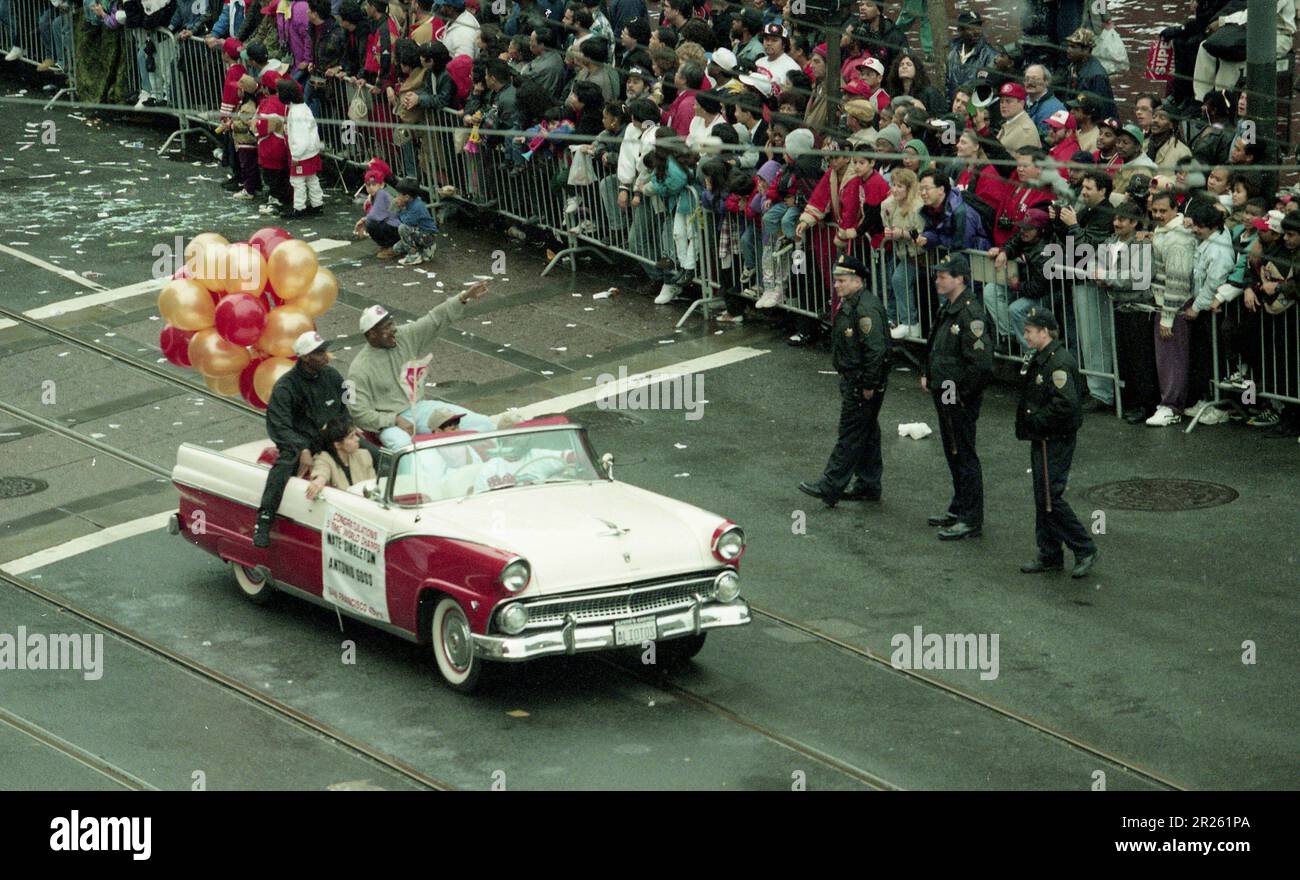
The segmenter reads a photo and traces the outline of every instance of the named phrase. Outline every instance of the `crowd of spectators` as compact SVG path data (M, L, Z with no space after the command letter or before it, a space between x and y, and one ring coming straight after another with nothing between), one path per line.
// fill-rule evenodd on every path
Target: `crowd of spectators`
M385 211L423 182L438 196L439 162L454 161L419 126L427 122L459 127L454 147L519 171L543 153L559 159L565 193L596 189L597 199L567 202L578 228L621 230L630 249L652 238L660 252L643 254L660 305L691 294L705 252L735 254L723 277L727 308L716 320L732 325L790 303L790 252L807 248L812 282L829 288L829 265L846 250L883 261L883 299L893 340L924 339L929 327L932 269L941 253L956 249L985 253L993 274L973 280L1005 353L1020 353L1024 316L1035 306L1054 310L1087 372L1093 410L1114 407L1110 363L1123 379L1125 418L1163 427L1195 414L1210 423L1229 416L1207 406L1216 342L1231 383L1247 389L1282 362L1291 373L1268 379L1276 394L1296 397L1295 303L1300 294L1300 193L1265 162L1274 128L1250 117L1245 86L1245 0L1200 0L1160 35L1173 45L1174 71L1163 92L1116 103L1111 71L1128 62L1112 21L1083 0L1028 0L1016 43L993 45L980 15L962 5L952 33L935 40L925 3L875 0L667 0L651 12L642 0L276 0L268 4L123 0L71 10L55 0L41 17L42 70L56 67L76 28L167 28L179 37L201 39L242 69L227 115L251 102L248 119L227 149L234 198L252 198L239 147L259 151L276 79L295 82L314 118L345 119L360 101L369 121L390 122L395 174L368 179L373 204ZM1277 408L1261 397L1237 412L1252 425L1289 437L1300 433L1295 407ZM426 241L398 238L395 215L356 226L376 239L382 254L430 255ZM1154 263L1149 285L1125 260L1099 260L1089 269L1065 264L1080 246L1112 255L1146 246ZM137 52L141 106L166 102L153 41ZM1277 58L1289 61L1295 33L1296 0L1277 0ZM272 170L265 183L290 214L311 207ZM805 317L789 328L796 345L816 338L819 321ZM12 0L0 0L0 40L13 40ZM94 40L77 38L80 90L83 52L94 52ZM728 240L703 248L701 228ZM1209 312L1220 314L1213 340Z

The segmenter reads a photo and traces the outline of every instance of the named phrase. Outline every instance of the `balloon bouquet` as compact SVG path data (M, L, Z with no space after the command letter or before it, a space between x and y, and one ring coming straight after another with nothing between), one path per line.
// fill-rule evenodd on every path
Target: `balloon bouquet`
M216 233L202 233L191 240L184 250L185 264L159 294L159 310L166 323L160 335L160 349L168 361L180 367L197 369L211 390L225 396L240 396L256 409L265 409L275 382L294 365L293 343L299 335L315 328L315 320L328 311L337 300L338 284L331 270L319 266L316 254L307 242L295 239L284 229L269 227L257 231L245 242L232 244Z

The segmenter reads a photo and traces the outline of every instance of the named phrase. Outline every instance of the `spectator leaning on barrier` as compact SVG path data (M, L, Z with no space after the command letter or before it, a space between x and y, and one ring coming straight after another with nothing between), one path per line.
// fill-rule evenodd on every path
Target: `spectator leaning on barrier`
M1105 294L1113 309L1116 367L1123 386L1124 420L1131 424L1141 423L1153 413L1159 399L1152 327L1152 306L1150 292L1133 274L1135 249L1143 245L1137 241L1137 228L1145 220L1141 208L1127 200L1115 209L1112 222L1113 231L1101 248L1094 276L1099 289Z
M1223 214L1217 207L1203 201L1194 201L1189 211L1193 234L1197 240L1192 277L1192 303L1184 310L1184 317L1192 323L1189 329L1189 399L1195 397L1199 401L1190 408L1189 415L1196 415L1206 404L1203 397L1210 388L1210 365L1214 356L1211 340L1210 319L1200 313L1219 309L1217 294L1234 268L1236 260L1231 237L1223 225Z
M884 229L884 239L889 243L890 259L888 265L889 295L886 301L886 309L892 338L899 339L905 336L920 338L920 313L917 301L917 282L926 268L923 263L924 248L917 241L925 227L925 220L921 215L922 204L916 175L905 167L893 170L889 180L891 193L881 206L881 218Z
M280 44L288 49L290 65L289 75L301 86L305 86L308 75L308 70L313 61L311 36L312 26L309 17L309 8L306 0L279 0L275 14L276 33Z
M319 65L327 77L359 76L363 70L367 45L368 29L366 25L368 18L360 3L355 0L344 0L338 7L336 19L345 36L345 48L343 53L333 66Z
M1018 344L1024 333L1024 318L1032 308L1052 309L1046 240L1051 221L1046 211L1041 208L1031 208L1014 224L1017 234L1002 248L993 248L987 253L994 258L997 277L1006 281L985 284L984 297L986 308L998 331ZM1014 264L1017 271L1011 274L1008 264Z
M365 0L364 10L368 20L368 31L364 56L364 77L373 89L381 91L395 81L397 70L396 62L393 56L393 49L400 32L398 25L389 15L386 0Z
M918 188L923 204L922 213L925 220L925 228L916 242L928 250L941 247L949 251L977 250L987 251L991 243L979 212L966 202L965 193L951 187L948 178L936 169L931 169L920 175Z
M1101 170L1091 170L1084 173L1080 188L1080 209L1065 206L1050 212L1064 229L1067 243L1064 254L1071 259L1081 246L1094 255L1114 232L1114 214L1110 201L1113 180ZM1079 365L1093 373L1110 373L1114 356L1114 345L1107 303L1092 278L1062 273L1061 277L1068 281L1073 277L1073 306L1074 338L1077 342ZM1085 407L1089 412L1108 409L1114 406L1114 388L1112 380L1106 376L1089 374L1087 378L1087 388L1091 396Z
M1149 213L1155 226L1152 235L1152 292L1155 306L1159 311L1154 337L1160 400L1155 412L1145 423L1152 426L1168 426L1180 421L1186 400L1188 368L1188 325L1183 312L1191 302L1192 273L1195 260L1195 239L1185 227L1182 215L1176 211L1173 193L1163 191L1151 196Z

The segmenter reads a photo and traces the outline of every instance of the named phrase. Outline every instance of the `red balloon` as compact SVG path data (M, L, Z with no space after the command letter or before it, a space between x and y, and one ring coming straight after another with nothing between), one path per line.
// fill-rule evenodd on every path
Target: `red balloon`
M263 357L252 360L239 375L239 384L241 396L251 405L258 409L265 410L268 405L258 397L254 384L254 377L257 367L267 358Z
M214 305L219 304L225 294L223 292L213 291L209 291L211 297L213 301Z
M171 277L173 280L188 279L192 277L187 266L182 265Z
M218 304L215 311L215 326L220 337L235 345L248 346L257 342L265 328L267 310L261 300L249 294L228 294Z
M266 227L256 231L247 242L262 253L263 257L269 259L273 250L281 243L292 239L292 235L284 229L276 227Z
M160 348L165 358L174 365L184 368L192 367L188 354L189 341L195 336L195 331L182 331L167 323L161 332L159 342Z

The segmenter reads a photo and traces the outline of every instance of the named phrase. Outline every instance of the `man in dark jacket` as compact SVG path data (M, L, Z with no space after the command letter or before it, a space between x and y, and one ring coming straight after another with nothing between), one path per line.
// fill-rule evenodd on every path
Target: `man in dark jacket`
M853 34L865 43L872 56L880 60L885 70L890 70L893 61L900 52L908 48L908 42L905 33L898 28L895 23L884 15L882 0L862 0L858 5L860 10L860 19L853 23Z
M1063 544L1074 553L1076 563L1072 571L1073 578L1083 578L1093 566L1098 552L1095 543L1063 497L1083 415L1081 404L1082 378L1074 359L1058 339L1059 327L1051 311L1035 309L1025 319L1025 341L1033 351L1026 358L1021 371L1022 381L1016 415L1016 437L1031 442L1031 467L1036 513L1035 528L1038 553L1035 560L1020 566L1023 573L1040 573L1063 570Z
M329 365L328 342L315 331L308 331L295 340L294 350L299 359L293 368L276 382L268 402L266 418L268 434L277 447L279 456L268 477L257 516L253 542L255 547L269 547L270 531L289 479L306 474L312 466L314 455L324 449L322 427L334 417L349 415L345 400L344 380L341 374Z
M957 17L958 39L953 45L947 57L945 84L948 102L952 101L958 88L965 83L976 80L979 72L992 67L999 52L982 37L983 20L976 12L965 11Z
M820 480L814 483L801 482L798 488L833 508L840 499L879 501L881 494L882 461L879 414L885 392L888 373L887 364L886 314L879 298L865 283L870 278L870 270L854 257L840 256L833 270L833 284L842 301L832 327L832 365L840 376L841 409L838 440Z
M983 511L982 469L976 450L976 427L984 390L992 375L992 350L984 309L969 289L970 267L965 256L955 253L937 267L935 289L947 300L937 314L929 339L927 355L920 386L932 394L939 418L940 434L954 489L953 497L945 513L927 518L930 525L942 527L938 533L939 540L956 540L982 534Z
M1075 94L1080 93L1097 97L1102 105L1103 119L1118 116L1108 73L1099 61L1091 56L1097 37L1090 28L1082 27L1072 33L1066 40L1066 52L1070 63L1065 72L1065 87L1068 93Z

